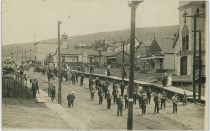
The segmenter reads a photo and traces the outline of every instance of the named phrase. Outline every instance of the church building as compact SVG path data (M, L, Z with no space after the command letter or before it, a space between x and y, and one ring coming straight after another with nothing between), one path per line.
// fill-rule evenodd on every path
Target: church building
M202 76L206 77L205 76L205 66L206 62L205 61L207 48L206 43L207 34L206 21L206 16L205 18L206 10L206 2L200 1L180 1L178 11L179 9L179 31L176 35L176 36L172 45L172 49L173 47L175 51L175 62L176 74L179 75L185 75L192 76L193 72L193 60L194 48L197 48L196 49L196 60L195 58L196 66L196 70L199 66L199 42L201 46L201 56ZM194 30L196 26L196 34L195 34ZM196 46L194 47L194 41L196 42Z

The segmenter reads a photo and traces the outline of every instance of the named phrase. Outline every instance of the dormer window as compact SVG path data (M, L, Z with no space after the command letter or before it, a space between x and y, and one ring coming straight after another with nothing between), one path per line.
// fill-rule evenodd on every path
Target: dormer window
M190 50L189 49L189 31L187 26L185 24L182 31L182 51Z

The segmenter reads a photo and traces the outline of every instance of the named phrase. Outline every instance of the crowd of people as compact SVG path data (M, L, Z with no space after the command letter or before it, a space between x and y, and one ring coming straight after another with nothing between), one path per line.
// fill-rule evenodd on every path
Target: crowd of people
M94 98L95 92L99 92L97 94L98 96L99 104L103 104L103 99L106 99L107 105L107 109L111 109L111 104L116 104L117 106L117 115L122 115L123 109L127 109L128 107L128 95L127 93L123 94L128 87L125 83L121 82L120 84L116 82L109 82L109 80L101 80L100 81L98 77L95 78L91 77L89 79L89 83L90 99L94 101ZM158 92L152 92L151 88L146 89L142 89L144 88L138 84L137 83L134 87L133 92L133 104L137 104L137 100L138 101L139 107L142 111L142 115L146 114L147 105L151 104L151 98L153 98L154 104L154 113L159 113L161 109L166 108L166 104L167 102L172 102L173 104L173 113L177 113L177 107L178 103L180 100L179 96L176 94L172 97L171 101L170 100L166 91ZM184 92L183 105L185 105L187 101L186 92ZM109 87L112 86L112 89Z
M112 108L112 104L116 104L117 106L117 115L122 116L124 110L128 109L129 95L127 92L128 85L124 82L111 81L107 79L103 80L102 80L97 77L91 77L91 76L87 79L89 79L89 86L90 98L93 102L95 99L95 94L99 95L98 96L98 103L103 105L103 101L106 100L106 106L108 110ZM154 113L159 113L161 109L166 108L166 103L170 101L168 97L168 95L166 91L159 92L155 92L150 89L152 88L144 88L140 85L139 84L135 84L133 88L133 104L136 105L138 101L139 109L141 109L142 115L145 115L147 111L147 106L151 104L153 99L154 105ZM52 81L57 77L58 77L58 70L57 68L53 68L41 66L33 66L34 72L39 72L47 76L48 80L48 96L51 97L52 101L54 101L56 92L56 87L54 86ZM81 83L78 85L82 86L85 78L84 74L78 71L82 71L80 67L80 69L74 69L66 67L62 67L61 72L61 81L63 81L63 77L65 79L67 83L74 85L77 83ZM30 82L32 86L33 97L36 98L36 93L39 93L39 86L38 79L34 78L30 80L30 81ZM74 93L74 91L73 91L67 95L68 107L73 107L74 105L74 101L76 97ZM173 108L173 113L177 113L177 106L179 101L180 101L179 97L176 93L171 99L172 100ZM183 105L186 105L187 99L186 91L185 93L184 91ZM107 68L107 73L109 72L109 68Z

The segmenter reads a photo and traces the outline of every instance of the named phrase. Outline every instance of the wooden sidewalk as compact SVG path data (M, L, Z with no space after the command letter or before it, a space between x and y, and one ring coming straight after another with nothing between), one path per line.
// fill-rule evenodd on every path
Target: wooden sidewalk
M139 84L146 87L157 88L161 89L162 90L166 90L167 92L176 93L179 95L183 95L182 96L184 95L184 91L185 91L188 97L188 99L193 99L193 92L186 90L173 86L164 86L160 84L153 83L147 82L136 80L134 80L134 83ZM87 76L101 77L99 78L107 79L115 81L117 81L121 82L122 80L122 78L115 76L107 76L100 74L92 74L84 72L78 72ZM205 103L206 100L204 96L201 96L201 101ZM129 79L123 79L127 82L129 82ZM198 94L195 95L198 96Z

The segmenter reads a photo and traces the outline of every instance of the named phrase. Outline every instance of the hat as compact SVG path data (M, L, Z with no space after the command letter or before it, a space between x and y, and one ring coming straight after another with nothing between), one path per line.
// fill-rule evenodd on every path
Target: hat
M71 94L74 94L74 91L71 91Z

